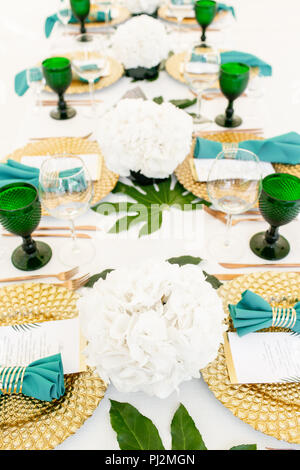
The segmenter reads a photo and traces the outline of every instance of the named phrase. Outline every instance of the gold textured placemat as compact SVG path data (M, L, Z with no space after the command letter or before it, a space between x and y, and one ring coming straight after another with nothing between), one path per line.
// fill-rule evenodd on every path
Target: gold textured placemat
M295 444L300 444L300 383L274 384L253 384L231 385L225 361L224 347L221 346L218 356L210 365L201 371L205 381L218 400L236 416L251 426L256 430L280 440ZM219 288L218 292L223 301L224 308L229 316L228 303L235 304L241 299L241 295L244 290L250 289L267 300L273 296L277 298L290 296L295 299L300 297L300 273L284 272L261 272L241 276L225 284ZM232 330L231 323L228 329Z
M182 71L182 64L183 66L185 60L186 52L181 52L183 53L174 54L167 59L165 64L165 68L167 72L170 76L176 80L181 82L187 84L187 82ZM250 78L252 78L258 75L259 71L259 67L251 67L250 72ZM211 86L214 88L219 88L219 83L217 82L217 83Z
M177 18L174 16L170 16L168 15L168 11L169 9L167 5L163 6L161 6L158 10L158 17L168 22L174 23L177 24ZM182 24L186 26L196 27L200 28L197 21L195 17L193 18L185 18L182 20ZM221 11L216 14L216 15L213 23L212 23L211 28L213 28L213 24L216 21L218 21L223 17L227 15L229 13L226 11ZM208 31L210 28L209 26Z
M98 144L96 141L91 141L87 139L71 137L62 137L60 138L52 138L30 143L23 147L16 150L11 154L6 157L3 161L7 161L7 159L12 159L20 162L23 156L49 156L57 154L83 155L88 154L99 154L99 158L101 161L101 173L100 178L94 181L94 196L91 205L93 205L97 203L111 192L117 183L119 176L106 167L105 162Z
M49 402L40 401L20 394L0 396L0 450L46 450L53 449L71 435L75 433L94 412L106 392L106 385L92 369L88 367L87 372L65 375L65 395L59 399ZM70 290L50 284L26 283L6 286L0 289L0 326L27 323L34 323L38 322L72 318L78 315L76 304L78 295Z
M209 201L206 182L199 182L198 183L193 160L195 144L196 144L196 139L194 139L189 155L186 158L175 170L175 174L180 183L188 190L198 197ZM238 142L246 140L260 140L263 138L247 132L239 132L229 131L225 133L216 131L215 133L202 133L201 137L209 140L223 143ZM272 164L276 172L289 173L294 175L300 178L300 164L296 165Z

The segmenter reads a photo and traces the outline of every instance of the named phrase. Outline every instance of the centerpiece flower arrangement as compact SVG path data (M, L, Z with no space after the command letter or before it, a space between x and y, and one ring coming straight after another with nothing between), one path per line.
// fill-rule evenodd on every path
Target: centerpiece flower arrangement
M180 163L185 159L191 149L193 126L192 117L184 111L169 103L157 104L155 102L141 99L123 99L101 119L99 123L98 140L108 168L122 176L134 176L138 174L146 180L145 184L153 183L152 179L163 179L169 177Z
M160 4L160 0L123 0L124 5L126 6L133 15L137 15L143 13L147 14L152 15L155 13L158 8Z
M112 49L113 53L118 60L123 63L126 75L138 80L145 79L155 79L158 75L161 61L167 58L170 46L170 41L163 23L158 20L144 14L132 18L125 23L119 26L112 39Z
M88 364L96 368L102 379L113 384L119 391L126 392L141 391L164 399L177 389L182 382L200 377L200 370L216 358L225 328L224 321L224 313L221 300L214 288L208 283L199 267L192 265L180 266L166 262L146 263L146 264L118 269L109 273L105 280L101 279L95 283L92 289L87 289L78 302L82 331L88 342L85 352Z

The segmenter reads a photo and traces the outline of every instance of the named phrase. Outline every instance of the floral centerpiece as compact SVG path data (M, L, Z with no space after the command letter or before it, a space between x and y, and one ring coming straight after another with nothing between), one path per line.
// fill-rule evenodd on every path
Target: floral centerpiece
M155 102L141 99L123 99L99 121L98 141L106 162L107 167L121 176L127 176L138 173L144 177L146 183L151 184L153 179L163 179L169 177L180 163L185 159L191 148L193 128L192 118L184 111L169 103L157 104Z
M168 57L169 49L169 39L165 27L162 22L146 15L141 15L133 18L119 26L112 40L112 49L115 56L123 64L127 75L135 79L153 79L157 77L159 72L159 68L161 61Z
M118 269L108 274L106 280L101 279L79 299L78 304L82 329L84 335L88 342L85 352L88 364L96 368L101 378L107 382L111 381L118 390L124 392L135 392L140 391L163 398L169 396L183 382L200 376L200 370L216 358L225 327L222 303L215 289L208 283L199 267L192 265L180 266L166 262L151 263Z
M143 13L147 14L152 15L155 13L158 8L160 4L160 0L123 0L124 5L126 6L133 15L137 15Z

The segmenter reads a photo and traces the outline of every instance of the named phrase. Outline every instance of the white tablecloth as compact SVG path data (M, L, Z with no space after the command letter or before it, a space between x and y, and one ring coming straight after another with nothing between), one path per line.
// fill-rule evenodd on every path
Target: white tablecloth
M262 99L252 100L243 97L236 102L236 109L245 119L245 127L263 127L266 137L292 131L300 132L299 112L300 96L299 62L295 54L295 47L299 42L299 29L300 3L296 0L286 0L283 21L280 8L274 0L229 0L236 10L237 20L226 33L210 33L210 38L218 45L230 43L231 48L256 54L273 66L273 77L261 80L264 92ZM30 137L45 136L82 136L92 130L96 135L97 123L82 117L82 107L78 107L78 113L75 118L66 122L56 122L48 116L49 108L43 108L39 116L32 115L32 97L29 91L22 99L15 95L13 86L15 73L44 58L51 49L52 39L45 40L43 29L45 17L53 12L53 1L15 0L13 5L9 2L1 6L0 31L0 57L1 65L0 88L0 110L1 114L0 147L2 157L27 142ZM141 393L129 394L120 393L110 386L102 402L91 418L72 436L60 445L57 449L118 449L118 444L109 419L109 398L133 404L156 424L166 448L170 448L170 425L171 419L180 402L186 406L200 431L209 449L226 449L242 443L257 443L259 450L267 447L288 448L300 448L277 440L254 430L248 425L232 415L214 396L202 379L181 384L179 395L175 393L165 400L149 397ZM151 257L161 259L188 254L202 257L205 261L203 267L211 273L220 273L224 271L207 253L205 242L211 235L225 230L225 226L202 211L184 216L184 232L180 211L173 209L164 215L164 223L160 233L139 240L135 230L114 237L105 233L111 222L102 216L91 212L75 223L91 223L101 228L94 240L97 250L97 256L89 266L82 266L82 272L96 273L104 269L137 262L142 258ZM148 97L163 95L165 99L190 97L189 92L185 86L178 83L163 72L157 81L137 83ZM245 252L240 262L259 262L248 247L248 241L253 233L267 228L264 222L250 223L244 222L234 227L233 232L245 243ZM98 92L96 97L102 100L103 109L112 105L129 89L137 85L125 77L108 89ZM291 251L285 262L300 261L299 221L295 221L279 230L291 243ZM1 238L1 277L21 274L11 265L10 255L18 240ZM212 101L203 101L203 113L213 118L219 112L224 110L227 102L223 97ZM59 272L66 268L58 261L57 252L62 241L58 239L49 239L55 255L43 272ZM48 218L44 223L59 224L54 219ZM113 200L111 194L106 200Z

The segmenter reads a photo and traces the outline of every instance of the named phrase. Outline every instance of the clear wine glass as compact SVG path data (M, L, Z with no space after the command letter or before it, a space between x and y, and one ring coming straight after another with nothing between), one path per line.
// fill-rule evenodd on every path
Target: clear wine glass
M64 154L52 156L46 159L43 163L40 171L39 184L39 194L41 203L44 209L52 216L56 218L68 221L70 225L72 241L62 246L59 255L61 262L66 265L71 266L80 265L91 261L95 253L95 248L91 240L77 238L74 223L74 219L83 214L89 209L93 195L93 183L90 175L84 163L80 157L73 155Z
M232 219L233 215L241 214L251 209L257 202L261 191L262 171L258 157L250 151L238 148L237 144L223 144L223 151L218 154L212 165L208 176L207 187L208 196L214 208L227 214L227 222L226 231L210 238L208 249L212 256L219 261L227 261L238 259L242 255L243 249L243 244L241 238L233 237L231 233Z
M190 89L197 97L197 111L194 120L195 127L206 123L213 121L203 116L201 114L202 95L205 90L217 84L218 80L220 65L220 56L219 52L209 48L202 48L198 46L194 46L186 55L183 66L184 70L183 71L184 77Z
M58 20L62 23L63 27L63 34L66 34L67 30L67 26L72 16L72 10L70 6L70 0L58 0L57 14Z
M34 111L35 113L39 113L41 109L41 94L43 87L44 89L45 81L43 75L42 68L40 67L34 67L26 69L26 77L27 83L29 87L32 91L34 99Z
M84 34L85 39L83 42L82 35L78 35L75 39L76 47L76 54L79 54L72 61L72 66L73 70L81 80L88 82L89 86L91 105L90 109L86 113L86 117L95 118L99 116L99 114L95 98L95 82L99 80L104 73L108 63L106 58L98 52L102 49L102 45L99 39L95 35L89 34Z

